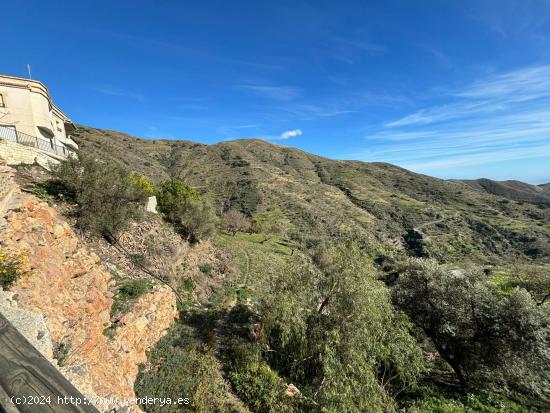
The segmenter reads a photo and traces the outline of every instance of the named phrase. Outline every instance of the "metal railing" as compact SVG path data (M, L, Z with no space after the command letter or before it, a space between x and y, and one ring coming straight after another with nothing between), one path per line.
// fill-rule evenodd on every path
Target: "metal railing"
M69 157L76 156L76 152L64 146L54 144L53 142L42 138L40 138L23 133L11 128L0 126L0 139L17 143L26 146L33 147L46 152L54 153L61 156Z

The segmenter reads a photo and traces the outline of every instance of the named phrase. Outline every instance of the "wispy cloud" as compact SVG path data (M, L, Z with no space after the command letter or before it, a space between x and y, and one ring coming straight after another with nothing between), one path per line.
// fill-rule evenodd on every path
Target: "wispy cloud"
M290 105L286 105L279 108L279 110L292 116L293 118L301 120L310 120L320 118L328 118L355 113L357 112L357 110L351 109L352 105L330 103L326 104L322 104L302 102L298 102Z
M253 124L244 124L246 125L242 125L234 126L233 129L245 129L256 128L260 126L261 125Z
M498 75L489 78L474 82L471 86L463 90L449 93L447 97L451 102L444 105L425 108L394 121L387 123L386 126L397 127L412 125L430 124L448 120L464 118L476 115L483 115L510 110L512 106L517 106L518 103L527 102L550 98L550 65L530 67Z
M489 99L497 98L506 102L514 102L532 100L544 97L548 97L550 90L550 65L525 68L510 72L498 75L492 78L476 82L468 89L457 94L457 96L466 98Z
M376 90L354 90L350 92L342 94L338 94L316 99L315 101L307 100L300 100L287 103L276 108L277 110L286 114L295 120L313 120L325 118L333 118L350 116L372 111L373 108L390 108L394 109L398 107L409 106L412 102L402 94L396 91L392 93L382 90Z
M301 136L304 132L300 129L294 129L285 131L278 135L272 134L261 134L249 136L239 136L237 135L225 138L224 140L250 139L259 139L269 141L274 141L287 140L291 138Z
M338 43L351 46L358 49L371 54L379 54L386 53L388 50L386 46L375 42L369 41L365 39L359 38L349 38L334 36L333 40Z
M434 99L446 103L426 107L387 123L380 129L366 136L369 147L350 156L365 160L392 162L420 172L435 173L443 169L455 168L521 159L550 158L550 66L533 66L497 74L475 81L461 89L438 94Z
M276 100L285 101L291 101L301 96L301 91L295 87L287 86L258 85L238 85L237 88L243 90L248 91L260 96L265 97Z
M95 90L95 91L105 95L134 99L140 102L144 102L146 97L142 94L130 91L127 91L117 88L102 86L92 88Z
M297 137L301 135L303 133L301 129L295 129L291 130L288 130L282 133L281 132L280 139L285 140L286 140L293 137Z
M255 60L226 57L216 52L210 52L211 48L206 44L197 44L197 42L190 42L184 38L177 38L172 41L168 41L163 39L151 36L145 36L137 34L108 30L67 26L62 28L62 30L80 34L84 33L97 38L102 39L111 43L114 41L139 48L146 47L158 52L168 53L172 55L176 54L185 55L186 57L193 56L194 59L201 59L226 65L246 67L257 70L263 70L276 71L281 69L280 65L268 62L260 61L260 56L256 56Z

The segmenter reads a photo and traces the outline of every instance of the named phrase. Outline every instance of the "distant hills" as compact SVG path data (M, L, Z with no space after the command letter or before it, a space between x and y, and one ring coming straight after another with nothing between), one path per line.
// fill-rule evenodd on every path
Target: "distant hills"
M483 179L471 180L463 180L459 181L468 185L474 189L485 192L512 200L527 202L535 204L540 204L546 206L550 206L550 183L539 185L532 185L522 182L513 180L505 181L498 181L482 178Z
M276 145L260 140L238 140L209 145L188 141L140 139L123 133L81 126L76 130L75 139L84 153L113 160L156 181L174 177L183 179L211 198L220 210L234 207L249 215L280 211L288 219L290 227L308 244L339 237L358 236L374 245L382 253L393 254L408 248L410 253L423 256L432 256L444 261L473 260L491 263L517 256L540 259L550 258L550 184L536 186L516 181L497 182L486 179L458 181L448 181L418 174L390 164L332 160L287 147Z

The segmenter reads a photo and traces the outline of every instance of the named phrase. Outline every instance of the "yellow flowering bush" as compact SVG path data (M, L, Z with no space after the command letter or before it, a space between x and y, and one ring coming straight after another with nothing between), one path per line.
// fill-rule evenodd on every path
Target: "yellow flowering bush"
M129 175L129 177L130 182L140 191L145 193L149 196L154 194L154 187L147 177L140 175L136 174L133 174Z
M25 269L27 265L26 258L23 254L11 254L3 248L0 248L0 286L4 289L8 289L15 284L18 279L28 277L28 273Z

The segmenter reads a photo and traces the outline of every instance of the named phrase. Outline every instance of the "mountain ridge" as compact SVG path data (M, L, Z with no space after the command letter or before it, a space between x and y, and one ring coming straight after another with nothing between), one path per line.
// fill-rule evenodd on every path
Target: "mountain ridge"
M80 126L74 135L83 152L110 159L157 182L173 177L180 178L211 198L220 211L235 207L250 216L281 211L296 231L318 239L359 236L379 245L381 250L413 249L415 254L432 256L441 259L454 260L466 257L487 261L509 255L532 257L550 257L550 214L545 205L507 198L481 189L468 182L445 180L416 173L388 163L333 160L292 148L254 139L222 142L210 145L190 141L146 140L122 133Z
M491 194L500 196L508 199L550 206L550 184L534 185L516 180L512 180L498 181L485 178L480 178L473 180L458 180L477 190L483 191ZM548 190L545 189L545 185L548 186Z

